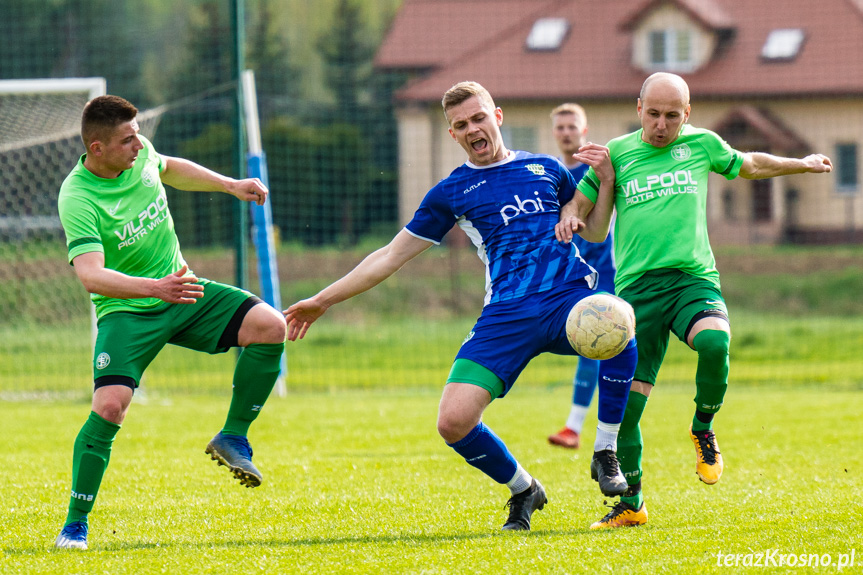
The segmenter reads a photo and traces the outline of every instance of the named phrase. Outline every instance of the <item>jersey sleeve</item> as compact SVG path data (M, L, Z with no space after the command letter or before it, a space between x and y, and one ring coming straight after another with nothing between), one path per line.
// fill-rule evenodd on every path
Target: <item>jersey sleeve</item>
M591 201L595 203L598 196L600 186L600 182L593 168L591 166L588 170L577 186L577 190L581 192Z
M705 131L705 136L701 140L704 147L710 158L710 170L730 180L736 178L739 174L744 158L742 153L734 149L717 134L709 131Z
M105 253L100 236L96 212L89 203L80 197L62 197L58 206L61 223L65 233L68 253L67 258L70 263L78 256L85 253L94 252Z
M556 160L559 176L559 183L557 193L558 195L559 205L563 206L564 205L573 199L576 189L576 182L574 177L570 171L558 160Z
M415 213L412 219L405 227L408 232L416 237L439 245L444 236L456 223L456 217L443 192L442 186L437 185L428 192Z

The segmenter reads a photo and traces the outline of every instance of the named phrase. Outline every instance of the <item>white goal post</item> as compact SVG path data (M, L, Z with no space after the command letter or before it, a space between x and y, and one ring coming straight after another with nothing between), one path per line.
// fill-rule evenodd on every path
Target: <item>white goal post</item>
M45 143L69 136L77 136L80 132L80 112L86 102L93 98L106 93L106 82L105 78L87 78L38 79L18 80L0 80L0 96L4 101L4 105L0 105L0 152L7 152L16 149ZM16 100L20 101L19 105L14 104Z
M260 295L263 300L278 310L282 310L279 280L272 216L272 201L268 201L262 206L250 203L252 227L252 235L257 258L257 268L260 287ZM241 76L245 125L248 145L247 166L247 176L259 178L265 185L269 186L266 158L262 145L254 74L253 70L245 70ZM285 381L288 373L286 352L282 355L280 373L274 390L278 397L284 397L287 392Z

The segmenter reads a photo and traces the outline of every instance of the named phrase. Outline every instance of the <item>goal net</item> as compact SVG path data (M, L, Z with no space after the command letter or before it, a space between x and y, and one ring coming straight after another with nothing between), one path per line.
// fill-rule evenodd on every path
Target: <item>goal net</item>
M66 257L65 238L57 211L57 200L61 184L84 151L80 138L80 115L87 101L107 91L102 78L0 81L0 399L12 398L80 396L89 392L92 378L91 349L96 322L90 302ZM161 153L185 157L224 173L230 173L232 155L230 123L236 100L236 84L227 84L154 108L140 111L137 118L141 134L153 141ZM222 193L179 193L168 187L169 202L184 254L197 275L233 284L231 257L234 234L231 222L234 199ZM148 388L155 391L179 391L219 393L229 390L233 354L201 359L201 354L169 346L148 370ZM256 285L249 286L271 304L279 308L279 283L274 254L274 235L269 205L252 207L252 219L259 263ZM249 160L249 173L266 181L266 167L259 137ZM173 377L180 365L191 370L195 376L179 380ZM258 127L256 106L249 108L245 123ZM254 104L254 79L250 76L245 99ZM276 392L283 395L286 388L282 377ZM282 375L288 371L283 357Z
M0 80L0 207L0 235L8 241L23 240L56 239L61 229L56 210L56 202L60 184L83 151L79 136L81 111L87 101L107 91L104 78L77 78L71 79L17 80ZM142 133L151 137L157 126L160 115L152 112L139 118Z
M65 257L65 241L56 207L60 185L83 152L80 136L80 114L87 101L106 92L105 78L76 78L72 79L0 80L0 375L4 381L0 389L2 395L57 394L58 390L45 384L72 370L81 371L79 382L90 379L85 363L67 356L68 344L83 357L88 357L92 331L90 305ZM155 132L161 114L155 110L140 115L141 132L150 136ZM32 361L20 362L22 347Z

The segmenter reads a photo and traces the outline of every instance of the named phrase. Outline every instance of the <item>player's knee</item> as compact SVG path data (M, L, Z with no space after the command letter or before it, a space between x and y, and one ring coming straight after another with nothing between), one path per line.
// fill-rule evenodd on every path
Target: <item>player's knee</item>
M128 410L129 404L117 398L112 397L104 399L93 406L93 411L106 420L118 424L122 423Z
M693 347L698 352L699 356L708 359L722 360L729 355L730 339L730 335L727 331L721 330L704 330L697 334L693 340Z
M91 410L106 420L118 424L122 423L131 403L134 391L134 379L123 376L108 376L96 380L96 388L94 392ZM105 384L106 378L112 378L112 383Z
M260 330L261 343L281 343L285 341L287 331L286 322L283 315L270 306L266 306L268 313L262 323Z
M239 346L244 347L254 343L268 344L276 344L285 342L287 331L287 326L283 315L269 305L261 303L252 308L242 326L238 335Z
M285 342L287 332L285 318L279 314L279 316L269 321L265 327L263 336L264 341L260 343L269 343L276 344Z
M445 442L449 444L455 443L466 437L469 432L476 426L475 422L468 422L450 412L441 410L438 415L437 426L438 432Z

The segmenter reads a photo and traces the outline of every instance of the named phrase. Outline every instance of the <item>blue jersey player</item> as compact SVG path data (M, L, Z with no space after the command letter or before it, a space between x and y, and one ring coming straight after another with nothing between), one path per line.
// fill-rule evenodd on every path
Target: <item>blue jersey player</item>
M579 358L577 369L574 376L572 402L569 415L564 427L559 431L549 436L548 440L551 444L572 449L579 448L581 441L581 435L584 421L598 383L599 373L599 361L587 358ZM562 161L572 175L577 184L588 171L589 166L574 159L579 149L587 143L588 125L585 110L577 104L565 102L551 111L552 132L560 152ZM586 240L579 236L573 238L582 258L592 266L599 274L597 289L613 294L616 269L613 258L612 234L609 234L602 242L594 243Z
M542 352L576 355L564 334L567 315L576 302L593 293L597 273L579 257L576 246L556 241L555 230L561 205L573 200L578 206L580 234L601 239L608 233L614 175L607 156L593 150L579 159L601 173L601 191L595 205L576 189L571 174L555 157L510 151L504 145L500 130L504 116L482 85L463 81L446 92L442 102L452 138L468 153L468 160L428 192L412 219L388 245L370 254L353 270L311 298L298 302L285 311L289 340L296 341L330 306L374 287L432 245L437 244L456 223L471 238L486 266L487 290L482 313L456 356L440 403L437 426L440 436L469 464L510 489L509 514L503 530L530 530L531 515L547 503L544 487L519 464L501 439L481 421L484 410L495 398L504 397L529 361ZM637 359L634 338L620 355L601 363L599 394L599 423L591 473L607 496L619 495L627 487L616 458L616 441Z

